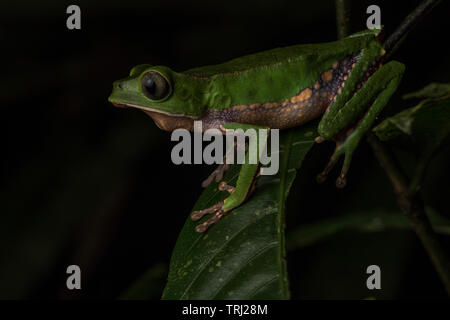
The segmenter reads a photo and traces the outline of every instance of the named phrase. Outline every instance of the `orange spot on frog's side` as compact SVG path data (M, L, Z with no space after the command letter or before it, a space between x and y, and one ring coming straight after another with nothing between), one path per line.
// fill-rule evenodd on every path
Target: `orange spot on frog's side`
M335 69L338 67L338 61L337 61L333 63L332 68Z
M268 102L270 103L266 103L262 106L266 109L270 109L275 108L279 106L279 103L273 102Z
M304 101L310 98L312 93L312 90L309 88L307 88L303 90L297 95L292 97L290 101L292 102L290 103L296 103Z
M237 105L233 107L234 109L238 111L242 111L246 109L247 107L247 105Z
M332 80L332 70L327 70L329 71L324 72L321 77L324 82L328 82Z
M314 86L314 90L315 88L316 90L320 88L320 85L318 81L317 80Z

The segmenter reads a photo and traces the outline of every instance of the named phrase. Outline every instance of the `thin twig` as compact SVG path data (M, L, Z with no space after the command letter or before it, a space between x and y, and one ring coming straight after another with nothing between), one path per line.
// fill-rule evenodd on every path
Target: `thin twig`
M438 4L442 0L424 0L419 6L404 19L400 25L389 37L383 44L384 49L390 54L394 51L395 47L399 44L401 40L420 20L424 16L429 12L430 12L432 8Z
M427 168L434 154L433 149L428 146L422 153L418 159L417 162L411 181L408 188L408 194L409 196L413 196L420 190L420 186L424 177Z
M335 0L336 12L337 31L338 35L338 39L341 39L349 35L350 31L350 9L349 0Z
M388 176L394 188L398 203L401 210L410 221L415 232L418 236L426 250L441 280L444 285L448 295L450 296L450 261L433 230L429 220L425 213L423 204L418 193L409 196L408 189L408 179L399 166L388 148L381 143L375 135L369 132L367 139L373 150L378 161Z

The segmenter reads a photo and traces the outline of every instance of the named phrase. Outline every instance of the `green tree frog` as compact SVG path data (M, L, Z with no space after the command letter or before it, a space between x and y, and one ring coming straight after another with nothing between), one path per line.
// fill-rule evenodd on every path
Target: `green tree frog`
M335 184L340 187L344 186L352 155L363 136L369 129L399 84L404 71L404 65L393 60L383 65L385 51L379 40L380 30L374 29L357 33L335 42L301 45L279 48L234 59L225 63L197 68L178 73L165 66L139 65L133 68L127 78L114 82L109 101L119 107L129 107L141 109L151 117L159 128L170 131L180 128L192 130L194 120L201 120L204 130L211 128L255 128L282 129L300 126L321 116L318 128L319 135L315 141L336 140L336 148L328 164L317 180L323 180L340 157L344 155L342 170ZM242 164L236 186L230 186L223 181L219 185L219 189L231 193L226 199L209 208L192 212L191 219L198 220L208 213L213 215L195 229L201 233L220 219L228 212L242 204L251 193L259 168L258 164ZM219 182L227 165L221 165L207 181L205 185L214 179Z

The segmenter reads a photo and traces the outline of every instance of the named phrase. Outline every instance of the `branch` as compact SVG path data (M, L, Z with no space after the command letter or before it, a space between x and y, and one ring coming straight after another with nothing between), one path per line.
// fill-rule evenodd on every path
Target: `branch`
M350 9L349 0L335 0L336 12L337 31L338 35L338 39L341 39L349 35L350 31Z
M409 192L408 179L399 166L388 148L381 143L374 134L368 132L367 139L372 148L375 155L378 161L390 179L394 189L397 199L400 208L404 214L410 221L415 232L418 236L428 254L444 285L448 295L450 296L450 261L442 247L437 237L432 228L429 220L425 214L424 207L418 193L410 194Z
M395 51L395 47L399 44L401 40L420 20L424 16L429 12L430 12L432 8L438 4L442 0L424 0L419 6L404 19L400 25L389 37L383 44L384 49L390 54Z

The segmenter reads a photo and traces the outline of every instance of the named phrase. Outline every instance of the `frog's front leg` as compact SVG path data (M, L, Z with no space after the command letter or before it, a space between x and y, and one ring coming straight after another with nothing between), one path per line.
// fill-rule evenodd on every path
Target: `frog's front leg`
M223 177L225 172L229 169L230 165L224 162L224 163L218 165L218 167L211 173L209 177L202 182L202 187L205 188L209 186L213 181L218 182L220 182L221 181Z
M337 144L336 148L328 164L322 173L318 175L318 182L325 181L326 176L338 160L341 155L344 155L344 162L339 176L336 182L337 187L344 187L346 183L346 176L349 168L353 153L363 136L371 127L378 115L386 105L390 98L397 88L399 84L404 71L404 65L395 61L391 61L376 71L353 96L353 97L337 110L331 106L329 111L324 116L319 124L318 129L320 136L318 140L325 139L336 138ZM345 130L345 128L355 123L355 119L361 112L365 112L364 116L349 130Z
M209 177L202 182L202 187L205 188L207 187L214 181L218 183L223 180L222 179L223 177L225 172L230 168L230 163L227 163L227 159L229 158L231 154L237 154L238 150L238 146L236 142L233 143L233 144L229 146L227 145L226 153L224 157L223 158L223 163L218 165L218 166L209 176ZM225 134L226 132L226 128L222 126L221 127L221 131Z
M244 163L242 163L238 178L235 187L229 185L223 180L217 188L221 191L226 191L231 194L222 201L208 208L192 212L191 219L196 221L208 214L213 214L213 216L196 227L196 232L204 232L212 225L218 221L229 212L242 204L246 200L253 190L260 166L260 159L261 153L267 142L268 133L265 137L260 135L259 129L264 129L268 132L269 128L254 125L236 124L227 124L223 126L227 129L244 129L247 136L249 129L254 130L250 136L249 146L245 154ZM240 148L238 144L237 148Z

